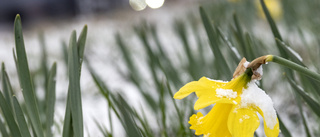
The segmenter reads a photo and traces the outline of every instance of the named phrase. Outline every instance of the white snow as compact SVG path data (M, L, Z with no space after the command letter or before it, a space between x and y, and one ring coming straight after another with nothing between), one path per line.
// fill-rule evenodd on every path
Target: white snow
M247 89L243 89L243 92L241 96L241 100L240 104L242 108L244 108L252 106L259 108L263 113L264 119L268 128L273 129L274 127L277 123L277 117L276 112L273 106L273 103L270 97L252 81L253 82L248 83L248 87Z
M239 122L242 123L243 121L242 117L241 119L240 117Z
M221 98L224 97L228 98L229 99L238 97L237 96L237 92L235 92L231 89L223 89L219 88L217 89L216 90L216 96Z
M206 79L217 82L228 83L228 81L219 80L215 80L210 78L205 77L208 78Z
M248 66L250 62L246 61L243 65L246 69L247 67Z
M234 52L238 59L239 58L240 60L241 57L237 49L236 48L231 46L232 47L230 47L233 52Z
M234 99L233 102L234 104L238 104L237 103Z
M262 76L263 74L263 70L262 65L255 71L258 73Z
M203 136L204 137L209 137L210 135L210 133L208 133Z
M285 47L288 49L293 55L294 53L294 57L295 56L301 61L303 61L302 57L295 51L291 48L288 46Z

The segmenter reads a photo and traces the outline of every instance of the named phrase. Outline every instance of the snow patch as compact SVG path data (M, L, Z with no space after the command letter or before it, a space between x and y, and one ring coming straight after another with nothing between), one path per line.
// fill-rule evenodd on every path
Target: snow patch
M250 63L251 62L246 61L243 65L246 69Z
M204 137L209 137L210 135L210 133L208 133L203 136Z
M294 53L294 57L295 56L301 61L303 61L302 57L295 51L291 48L288 46L285 47L288 49L293 55Z
M216 96L221 98L224 97L228 98L229 99L238 97L237 96L237 92L235 92L231 89L224 89L218 88L220 89L216 89Z
M234 104L238 104L237 103L234 99L233 102Z
M248 83L248 87L247 89L243 89L243 92L241 96L241 100L240 104L242 108L251 107L249 106L254 106L260 109L263 113L264 119L266 124L268 128L273 129L274 127L277 123L277 117L276 112L273 106L273 103L270 97L252 81L253 82Z
M213 81L217 82L228 83L230 81L217 80L211 79L206 77L207 79Z

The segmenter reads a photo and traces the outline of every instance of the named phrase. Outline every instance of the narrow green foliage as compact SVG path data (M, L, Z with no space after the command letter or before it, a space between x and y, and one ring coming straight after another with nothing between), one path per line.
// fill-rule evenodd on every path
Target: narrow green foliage
M133 121L133 116L131 114L129 110L130 108L124 99L119 95L118 94L118 98L116 102L120 112L121 116L121 118L124 122L124 124L123 125L126 131L128 137L142 137L142 135L140 133L139 129L138 129L136 124L134 120Z
M317 102L312 98L300 87L298 87L296 83L289 78L288 79L288 80L291 86L293 87L294 91L298 93L310 107L317 116L320 117L320 104Z
M9 137L9 135L7 131L4 123L0 120L0 132L3 137Z
M64 61L66 65L67 67L68 65L68 50L67 45L65 41L62 41L62 50Z
M162 131L165 137L168 137L167 131L166 120L167 119L166 116L167 118L166 113L166 107L164 97L165 90L165 86L163 82L162 83L160 89L160 93L159 102L161 113Z
M87 37L87 32L88 28L87 25L85 25L82 30L78 39L77 43L78 49L79 60L80 66L80 70L81 68L81 67L83 60L85 45Z
M277 38L276 39L277 44L281 46L284 50L288 56L289 57L296 63L304 67L306 67L299 58L291 49L290 51L290 47L284 43L284 42Z
M299 111L301 118L302 119L306 134L307 137L311 137L311 136L307 122L303 113L304 112L301 104L301 100L298 96L296 99L298 103L297 102L299 110Z
M94 80L94 82L98 88L99 91L107 100L109 106L107 107L112 108L112 109L118 118L120 119L120 117L119 113L116 109L113 103L112 98L113 97L112 94L104 83L101 79L94 71L89 62L85 60L85 62L87 65L89 71L93 80Z
M17 15L14 24L15 44L17 59L17 68L20 84L24 98L28 114L29 114L31 125L32 125L37 136L38 137L44 137L43 131L39 115L39 111L35 94L32 82L28 65L26 53L24 43L22 31L22 27L21 22L20 15Z
M83 137L83 123L82 104L81 98L80 81L80 69L79 57L78 53L79 53L77 44L76 39L76 33L77 32L73 31L70 38L68 54L68 64L69 84L69 90L70 100L70 104L72 119L72 124L74 132L74 136L79 137Z
M20 131L20 130L16 122L15 121L14 116L12 112L9 107L9 106L5 100L5 99L1 91L0 92L0 105L3 115L3 116L6 121L9 128L11 132L10 132L12 136L13 137L22 137Z
M112 136L105 127L104 127L100 124L99 123L95 118L94 121L99 130L103 135L105 137L111 137Z
M277 38L282 41L283 40L280 34L276 24L272 18L268 9L267 8L265 3L264 0L260 0L260 1L264 14L265 15L270 26L273 34L275 38Z
M63 128L62 137L73 137L74 132L73 129L72 124L73 126L72 122L72 118L70 104L71 104L70 101L71 101L70 97L70 93L68 91L67 103L65 115L64 120Z
M187 35L187 30L185 24L181 21L176 21L175 24L176 32L180 39L183 44L183 48L185 53L186 53L188 60L188 70L191 76L194 80L198 79L197 72L198 74L197 69L196 67L198 66L196 61L195 59L189 43Z
M226 76L228 79L232 77L232 73L226 62L226 61L221 52L218 45L217 37L214 31L210 21L206 13L202 7L200 7L200 13L203 23L204 26L208 36L210 44L211 50L212 50L216 60L218 61L218 65L217 68L219 66L218 70L222 72L222 74Z
M238 48L242 51L242 55L247 56L249 55L247 49L248 51L245 41L243 34L244 34L239 22L239 20L236 14L234 12L233 17L233 19L236 27L236 31L234 32L238 41L239 41L240 48Z
M218 33L220 36L220 37L226 44L229 48L231 55L233 58L233 60L236 64L240 62L241 58L241 57L237 49L233 46L231 42L228 38L228 37L224 35L220 28L217 28Z
M46 137L52 137L53 135L52 131L52 127L54 122L54 111L56 96L56 87L55 89L56 83L56 70L57 68L56 63L54 63L51 68L48 80L47 92L48 92L46 98L46 107L47 105L46 114L46 120L47 118L46 125Z
M282 135L286 137L292 137L291 133L289 131L282 121L279 115L277 114L278 119L281 132Z
M15 116L16 120L21 132L21 135L24 137L31 137L31 135L29 131L29 130L24 114L18 101L16 97L14 95L13 97L13 105L14 103Z
M45 40L43 32L40 32L39 37L41 48L41 54L42 52L41 59L41 69L43 72L42 71L45 80L44 81L44 87L47 87L48 82L47 81L49 76L48 71L49 71L47 67L48 58L47 56L46 47ZM47 94L47 91L46 92Z
M3 63L2 62L1 71L2 87L2 89L4 93L5 98L9 106L10 110L12 110L13 114L14 112L13 108L12 97L13 93L11 83L9 79L8 75L5 68L5 64Z

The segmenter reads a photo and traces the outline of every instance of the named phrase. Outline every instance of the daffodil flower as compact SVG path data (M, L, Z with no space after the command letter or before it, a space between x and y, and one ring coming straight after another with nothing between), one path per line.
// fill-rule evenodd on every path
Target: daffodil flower
M195 92L198 98L193 109L198 110L207 107L212 104L215 104L209 113L205 116L200 112L191 116L189 122L191 125L190 129L194 129L196 135L202 135L205 137L253 137L255 130L259 127L260 121L257 112L264 118L264 130L267 137L277 137L279 133L279 125L276 113L273 107L273 103L271 99L263 90L259 88L251 78L253 74L251 67L244 72L229 82L209 79L210 78L203 77L199 80L188 83L179 90L174 96L175 99L182 99L194 92Z
M266 6L268 9L271 15L274 19L280 19L282 16L282 8L280 0L266 0L264 1L266 5ZM260 0L256 0L255 3L257 4L255 4L258 9L258 14L260 17L264 17L264 13L259 1Z

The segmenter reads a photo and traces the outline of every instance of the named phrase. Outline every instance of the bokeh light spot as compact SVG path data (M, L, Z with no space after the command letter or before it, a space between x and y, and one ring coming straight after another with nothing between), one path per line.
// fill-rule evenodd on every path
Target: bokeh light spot
M163 5L165 0L145 0L146 3L149 7L154 9L159 8Z
M147 5L145 1L146 0L129 0L129 3L132 8L137 11L140 11L145 9Z

